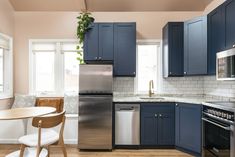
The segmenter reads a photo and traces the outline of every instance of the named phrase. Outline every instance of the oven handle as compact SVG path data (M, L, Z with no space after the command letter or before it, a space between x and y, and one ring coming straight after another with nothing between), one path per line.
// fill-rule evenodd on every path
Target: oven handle
M221 128L225 130L231 131L231 128L230 127L226 127L217 123L210 120L206 118L202 118L202 120L208 122Z

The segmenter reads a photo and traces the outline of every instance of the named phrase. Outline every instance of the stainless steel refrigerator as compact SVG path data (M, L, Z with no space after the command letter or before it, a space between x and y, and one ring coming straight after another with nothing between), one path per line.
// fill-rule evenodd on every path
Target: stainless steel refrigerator
M112 105L113 93L112 95L113 89L113 69L112 65L80 65L79 76L79 120L78 141L78 145L79 149L107 149L112 150Z

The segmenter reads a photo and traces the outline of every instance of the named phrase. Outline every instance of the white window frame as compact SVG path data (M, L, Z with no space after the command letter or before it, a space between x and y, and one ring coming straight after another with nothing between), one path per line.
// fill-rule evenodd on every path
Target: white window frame
M156 84L154 84L154 92L155 94L159 94L161 92L162 88L161 81L162 83L162 40L158 39L147 39L143 40L137 40L136 51L137 49L136 54L137 52L136 59L136 66L137 64L136 71L135 84L135 89L134 87L135 94L148 94L148 91L138 91L138 60L139 55L138 54L138 45L148 45L155 44L159 45L159 51L158 49L159 53L157 55L157 75L156 73L157 77Z
M0 38L3 38L8 40L9 42L9 50L8 48L7 53L4 53L4 71L3 74L4 72L3 80L4 78L3 85L3 92L0 92L0 99L5 99L14 97L13 96L13 38L9 36L2 33L0 33Z
M78 43L76 39L30 39L29 42L29 94L35 95L41 97L63 97L64 95L64 52L61 52L60 49L60 44L58 43L62 43L71 42ZM35 84L36 78L34 68L35 70L35 54L34 56L32 47L33 43L54 43L56 44L55 59L55 77L57 81L55 81L55 92L36 92L36 88Z

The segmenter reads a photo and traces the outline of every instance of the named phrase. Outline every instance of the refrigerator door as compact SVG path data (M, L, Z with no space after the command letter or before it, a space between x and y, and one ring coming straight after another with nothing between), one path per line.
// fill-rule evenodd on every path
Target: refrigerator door
M80 96L79 99L79 122L78 145L79 149L107 149L111 150L112 148L112 96L105 96L95 95L89 96L85 95L87 96Z
M80 73L79 80L79 92L80 94L93 93L112 93L113 87L112 88L113 82L113 69L112 65L80 65L80 70L79 75Z

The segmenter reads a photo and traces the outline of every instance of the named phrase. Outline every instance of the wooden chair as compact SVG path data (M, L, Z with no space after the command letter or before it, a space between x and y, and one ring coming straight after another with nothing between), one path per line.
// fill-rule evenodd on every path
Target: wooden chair
M47 148L48 152L48 157L49 157L50 153L50 145L55 144L56 144L61 147L64 155L64 157L67 157L67 154L66 149L64 144L63 135L64 128L65 122L65 111L61 111L63 112L52 114L51 114L41 117L37 117L33 118L32 122L32 126L37 127L38 129L38 133L34 134L31 134L23 136L19 139L20 144L21 142L20 157L23 157L24 151L26 147L36 147L37 149L36 153L36 157L40 157L40 153L43 148ZM59 125L61 124L60 132L58 133L52 129L48 129L48 128L52 128L57 126Z
M43 106L52 107L56 108L56 112L59 113L63 111L64 106L64 102L63 98L37 98L36 102L36 106Z

